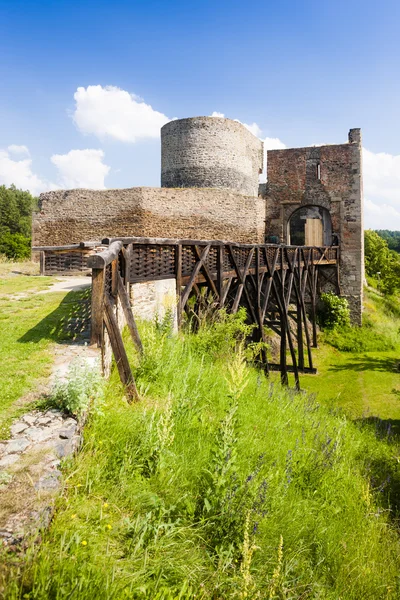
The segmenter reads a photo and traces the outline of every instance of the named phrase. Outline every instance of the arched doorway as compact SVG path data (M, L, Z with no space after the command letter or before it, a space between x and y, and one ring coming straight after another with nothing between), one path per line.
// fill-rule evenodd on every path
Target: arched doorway
M328 210L322 207L313 205L304 206L296 210L291 216L288 222L288 245L311 246L328 246L332 244L332 226L330 214Z

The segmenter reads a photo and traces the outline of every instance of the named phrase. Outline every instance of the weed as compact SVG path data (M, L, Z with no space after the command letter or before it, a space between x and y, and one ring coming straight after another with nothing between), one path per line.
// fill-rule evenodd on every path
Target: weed
M93 368L86 364L82 364L79 359L75 359L69 367L66 381L58 381L54 385L47 403L54 407L78 417L89 410L101 412L101 408L104 384L100 374L99 368Z

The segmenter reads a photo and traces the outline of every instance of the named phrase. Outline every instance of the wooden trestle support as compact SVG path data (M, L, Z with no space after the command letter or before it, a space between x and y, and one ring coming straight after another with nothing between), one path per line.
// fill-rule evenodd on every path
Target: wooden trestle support
M317 347L317 332L316 311L321 285L329 282L339 294L339 247L302 247L271 245L253 245L214 241L207 241L136 238L103 239L109 250L89 258L89 266L93 267L92 341L99 340L103 320L109 332L113 330L110 306L118 293L123 300L124 310L129 318L132 336L135 340L134 324L127 308L127 287L132 283L176 278L178 325L182 322L183 312L189 310L189 306L199 307L205 292L219 308L225 307L229 312L235 313L243 305L246 309L249 322L255 324L255 332L258 340L265 340L265 329L269 328L280 336L280 359L278 364L269 363L266 356L264 366L267 373L271 370L280 370L282 383L288 385L288 372L294 372L295 387L300 389L299 372L316 372L312 358L312 347ZM109 269L109 284L104 285ZM127 381L131 380L129 373L124 376ZM114 340L114 345L118 350L118 343Z

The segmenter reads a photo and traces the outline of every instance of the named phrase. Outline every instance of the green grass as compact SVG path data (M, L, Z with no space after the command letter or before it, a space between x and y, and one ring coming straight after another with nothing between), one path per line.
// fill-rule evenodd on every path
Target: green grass
M143 401L134 405L127 405L115 370L108 384L103 415L94 415L86 430L83 450L65 469L65 489L58 503L56 516L39 550L32 548L22 565L17 559L4 593L5 599L108 599L249 598L375 600L399 597L400 544L396 527L400 481L398 445L388 430L354 422L310 398L269 383L262 373L244 363L242 354L231 347L232 322L224 335L221 326L178 338L147 325L140 328L146 352L140 366L132 349L130 353Z
M0 355L0 437L6 436L9 420L27 408L16 402L22 397L35 390L42 379L49 375L52 362L51 343L71 339L71 320L79 310L80 304L76 301L81 299L82 293L61 293L33 294L39 289L45 289L53 282L50 277L9 276L0 279L0 318L1 332ZM28 296L17 299L9 297L17 293L25 294Z
M400 302L395 298L385 298L373 289L367 289L365 295L364 326L324 333L321 337L319 349L313 351L313 356L319 375L301 375L301 384L304 389L318 394L318 400L330 403L345 410L346 414L354 418L378 416L383 419L390 419L397 428L400 421L400 379L399 375L400 353ZM359 351L347 351L355 348Z

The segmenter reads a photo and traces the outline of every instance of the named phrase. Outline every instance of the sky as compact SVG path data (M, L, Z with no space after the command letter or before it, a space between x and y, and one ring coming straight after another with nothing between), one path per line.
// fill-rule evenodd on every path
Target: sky
M363 136L365 216L366 228L400 229L400 2L396 0L339 0L323 2L304 0L205 1L103 0L0 0L0 184L16 185L36 195L47 190L78 187L102 189L160 185L160 127L173 118L218 114L243 122L256 135L265 140L266 149L346 142L349 128L361 127Z

